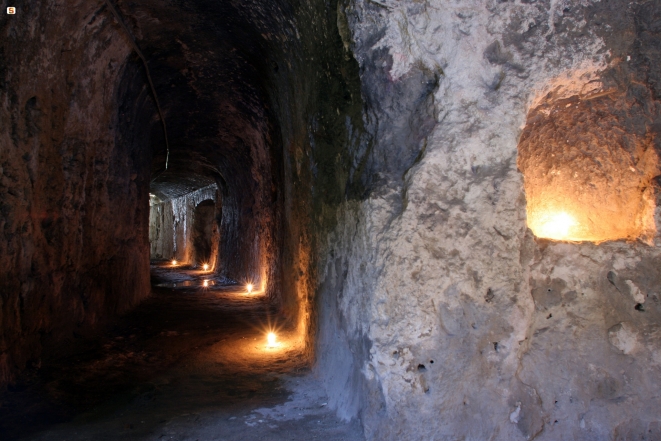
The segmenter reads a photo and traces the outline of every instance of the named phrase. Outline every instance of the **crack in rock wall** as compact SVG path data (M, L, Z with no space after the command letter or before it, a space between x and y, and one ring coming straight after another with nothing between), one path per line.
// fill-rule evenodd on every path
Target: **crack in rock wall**
M335 211L337 223L322 247L319 274L319 369L330 396L329 401L343 418L361 417L368 440L465 440L656 439L661 422L658 415L659 365L659 233L650 242L552 243L534 238L526 225L526 201L522 176L517 167L517 145L529 111L550 93L562 100L603 91L619 81L624 90L636 82L652 92L640 96L648 114L635 130L659 151L659 44L659 3L611 1L470 1L466 2L361 0L339 3L338 30L359 64L365 106L367 191L360 199L347 201Z

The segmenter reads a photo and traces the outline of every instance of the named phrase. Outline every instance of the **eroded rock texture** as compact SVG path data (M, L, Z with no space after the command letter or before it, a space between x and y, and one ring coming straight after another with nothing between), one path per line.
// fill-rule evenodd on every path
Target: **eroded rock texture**
M339 4L340 28L361 69L361 87L366 106L366 130L374 136L366 166L379 175L366 198L347 202L337 211L338 226L328 238L321 278L319 365L337 410L347 418L360 414L369 440L456 440L654 439L659 437L658 391L661 386L658 285L661 240L655 228L647 245L637 240L602 243L556 243L535 239L526 227L526 198L521 171L517 169L517 146L529 111L550 95L576 106L597 106L596 122L620 126L608 142L625 142L627 137L641 141L615 147L634 153L643 147L659 152L659 6L658 2L478 1L462 2L358 1ZM649 179L639 187L659 206L658 189ZM566 122L568 129L585 123L585 113L575 112ZM594 95L617 87L620 95L612 98ZM571 133L573 141L593 142ZM529 136L542 136L530 127ZM659 226L659 209L653 217Z
M27 365L38 365L42 345L84 329L134 305L149 293L148 207L150 153L148 149L149 131L132 132L134 125L150 126L132 112L132 106L121 108L122 101L143 102L149 99L144 92L121 82L121 77L136 71L130 48L111 21L98 14L99 5L88 1L62 2L23 2L17 16L3 16L0 32L0 268L0 383L5 383Z
M233 279L259 278L289 326L297 325L330 395L329 405L345 418L360 417L368 440L656 439L661 426L658 414L661 371L660 212L630 216L640 227L619 236L629 240L565 243L536 239L527 227L525 179L540 171L539 182L554 185L554 152L577 160L586 175L571 190L590 183L590 160L602 161L599 148L610 141L615 153L599 174L600 186L623 184L649 207L659 207L657 158L660 149L661 11L658 2L611 0L465 1L371 0L325 1L113 1L127 28L121 27L103 2L26 2L14 19L2 22L0 50L1 123L0 276L1 300L0 383L38 357L40 345L128 308L148 293L148 191L165 203L153 254L194 260L193 222L177 242L175 200L215 184L220 237L216 272ZM168 129L169 150L144 67L134 52L132 39L144 52ZM594 202L595 208L613 201L631 212L626 195L618 194ZM182 205L187 223L205 197ZM583 149L574 154L561 143L563 139ZM635 182L616 174L624 170L636 174Z
M552 91L542 99L542 103L530 111L519 144L518 166L524 176L526 195L528 225L537 236L558 239L567 239L600 242L620 239L652 241L656 231L654 220L654 187L652 180L659 175L658 158L655 147L655 132L650 129L659 113L659 106L651 97L651 90L638 81L627 81L632 74L621 69L612 69L606 74L617 79L592 94L586 91L566 99L554 100ZM563 212L569 219L566 237L553 237L552 217ZM618 91L617 84L625 84L628 90Z

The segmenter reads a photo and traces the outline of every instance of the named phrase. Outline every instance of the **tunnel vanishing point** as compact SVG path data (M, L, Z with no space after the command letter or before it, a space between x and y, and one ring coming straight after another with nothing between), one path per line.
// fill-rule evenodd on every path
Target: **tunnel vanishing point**
M275 310L283 328L297 336L301 358L327 395L327 407L342 421L357 421L366 440L661 440L661 61L661 2L654 0L133 0L2 0L0 27L0 389L10 394L26 375L38 375L48 367L43 355L107 327L151 298L150 263L176 260L193 271L205 265L217 284L254 286Z

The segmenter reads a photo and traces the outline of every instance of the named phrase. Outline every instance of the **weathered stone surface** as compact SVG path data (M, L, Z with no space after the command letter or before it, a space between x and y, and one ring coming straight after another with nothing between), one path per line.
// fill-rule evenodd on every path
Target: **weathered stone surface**
M636 349L637 343L637 335L634 327L627 323L619 323L608 329L608 335L610 343L625 354L630 354Z
M127 310L149 294L148 204L150 154L143 146L149 137L149 131L131 132L136 125L150 125L129 109L122 107L126 102L149 101L148 95L120 80L136 72L129 44L100 4L93 2L29 1L20 3L17 15L3 15L0 26L0 241L0 384L11 381L15 374L27 366L38 366L42 346L85 329L117 313Z
M343 419L360 417L368 439L393 440L652 439L659 430L661 359L661 240L657 164L643 153L659 153L661 61L658 2L611 0L465 1L371 0L288 2L155 2L116 2L147 58L169 127L169 156L144 74L126 35L100 4L84 1L72 4L28 2L13 22L3 21L0 65L1 121L0 253L2 298L0 354L1 382L37 356L49 333L66 332L130 307L147 293L147 188L164 201L216 182L222 206L218 272L232 278L257 277L267 281L268 292L317 357L317 371L329 392L329 403ZM623 185L657 208L637 233L618 235L630 241L559 242L537 239L527 227L525 174L530 166L548 174L540 181L553 186L548 152L572 158L562 139L585 147L579 162L585 172L581 184L589 185L590 161L606 141L618 144L599 178L601 185ZM163 210L154 254L192 249L192 238L165 240L176 229L172 202ZM616 204L635 211L621 193L592 205ZM613 173L633 168L635 183ZM197 202L183 204L189 221Z
M401 139L410 139L420 155L393 174L384 162L371 161L387 175L364 200L348 202L337 212L338 226L327 240L321 278L319 366L338 412L345 417L361 415L368 439L391 440L441 440L606 439L658 426L659 380L659 305L647 307L657 290L660 236L654 226L647 245L639 242L559 243L536 239L526 227L526 194L517 164L519 139L530 111L551 91L562 100L607 90L617 80L624 91L636 89L638 83L649 92L628 95L645 117L631 117L621 130L645 140L653 151L659 152L659 108L654 93L658 71L657 44L659 8L655 2L474 1L470 2L358 1L339 5L348 23L345 38L360 66L368 130L373 134L375 155L393 150L400 159ZM430 84L427 97L402 92L411 77ZM421 112L436 119L431 126L403 124ZM600 98L604 117L621 111L605 98ZM658 189L649 188L650 196L658 207ZM652 216L659 226L659 209ZM634 350L629 337L637 335Z

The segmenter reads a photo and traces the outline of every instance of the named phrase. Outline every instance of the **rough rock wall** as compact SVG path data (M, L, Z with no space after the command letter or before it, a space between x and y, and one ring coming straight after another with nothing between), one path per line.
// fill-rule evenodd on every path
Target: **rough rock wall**
M362 104L357 64L349 53L337 31L337 7L334 1L291 2L287 1L264 2L257 0L236 2L241 15L249 17L264 40L267 68L262 71L267 79L268 107L274 124L270 142L274 157L278 158L280 185L277 202L282 208L276 246L282 271L282 285L277 295L288 323L297 327L310 355L313 351L317 324L316 302L318 251L319 245L337 222L335 214L348 194L362 193L359 172L349 177L352 161L359 161L364 152L360 151L361 118Z
M194 265L201 263L195 261L194 244L194 235L195 209L202 201L211 200L219 207L218 189L216 185L212 184L180 197L150 205L150 220L149 229L150 255L152 259L175 259L183 263ZM219 258L217 250L218 241L216 241L216 251L213 255L213 264Z
M149 231L150 253L150 259L180 259L175 256L175 238L177 235L175 231L173 206L171 201L150 204Z
M131 120L131 104L137 99L149 99L147 92L120 85L120 77L135 66L128 61L131 49L120 30L98 2L25 1L20 3L16 15L3 14L0 27L0 385L12 380L14 374L27 366L38 365L41 348L50 341L77 332L135 304L149 293L148 198L150 151L136 148L135 141L143 141L149 130L130 133L135 126L150 121ZM129 104L122 107L121 102L125 97Z
M369 191L365 198L347 201L336 211L337 226L329 236L320 261L319 370L328 387L331 403L344 418L361 415L368 440L658 439L661 435L658 391L661 386L661 307L658 290L660 241L657 233L652 246L638 242L556 243L535 239L526 227L526 203L522 175L517 168L517 144L529 110L550 92L561 98L580 97L585 90L597 92L616 77L624 91L637 82L651 92L640 96L650 111L634 129L638 136L651 137L659 151L659 2L475 1L467 2L360 0L340 4L339 30L360 65L366 127L374 139L365 168Z

